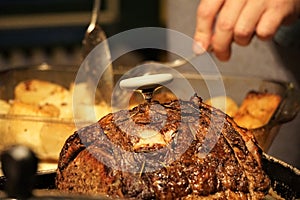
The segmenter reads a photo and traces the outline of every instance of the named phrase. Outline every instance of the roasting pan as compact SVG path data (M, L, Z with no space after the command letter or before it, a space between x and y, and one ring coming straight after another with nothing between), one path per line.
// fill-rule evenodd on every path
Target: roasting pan
M290 95L290 93L296 94L295 91L291 91L290 84L265 80L259 78L245 77L223 77L224 85L226 89L226 93L233 97L238 103L244 98L245 92L253 89L261 91L267 90L268 91L280 94L286 102L282 105L274 117L269 123L274 129L268 131L267 138L268 146L272 143L273 137L275 137L281 124L293 119L299 111L299 103L293 95ZM33 77L56 82L66 86L73 80L77 70L73 67L59 66L53 66L45 64L36 66L5 70L1 71L0 76L0 97L6 99L12 98L14 85L25 78L31 78ZM271 179L272 183L272 187L276 193L285 199L300 199L300 171L284 162L268 155L264 153L263 160L264 169ZM34 192L35 198L52 199L108 199L110 198L100 196L94 197L70 196L55 189L55 169L44 171L39 171L36 176L36 181L34 187ZM201 77L187 76L192 85L196 87L196 91L203 99L208 98L209 94L205 89L205 83L199 82ZM4 176L0 176L0 199L5 196L3 191L7 180ZM116 71L115 78L117 80L122 77L123 71L120 72ZM10 120L0 115L0 121ZM61 78L62 74L67 74L67 77ZM40 118L35 120L39 122ZM288 116L284 115L287 113L289 114ZM62 123L58 121L57 123ZM261 131L262 129L257 130Z
M264 153L262 161L264 170L267 173L271 180L272 188L279 196L287 200L298 199L300 198L300 170L284 162L269 155ZM83 196L70 196L59 191L55 190L55 178L56 174L55 170L51 170L47 171L41 171L37 173L36 177L36 181L34 187L34 195L33 199L110 199L104 196L91 197ZM0 198L3 197L5 187L6 179L3 175L0 178ZM266 199L277 199L270 196L267 196Z
M188 80L193 90L183 96L189 98L197 93L204 101L214 96L210 91L210 86L214 87L219 86L221 81L227 96L232 98L239 106L248 92L253 90L263 92L265 91L282 96L282 102L277 111L267 125L254 129L254 134L261 148L262 148L266 153L280 129L281 124L291 121L296 116L300 109L300 93L291 82L287 82L272 80L268 80L258 77L227 75L222 75L222 79L217 75L201 75L196 73L177 70L184 76L177 77L179 74L173 74L177 81ZM25 80L36 79L53 82L67 88L73 83L76 77L78 66L51 65L46 63L32 66L24 66L0 70L0 99L7 101L14 99L14 88L20 82ZM27 125L27 122L35 127L53 127L58 128L63 127L68 130L73 129L74 125L73 120L64 118L58 119L46 119L41 117L33 116L5 115L0 113L0 137L4 137L5 134L12 134L7 130L10 122ZM114 70L115 89L119 90L118 81L129 76L130 67L119 67ZM121 89L122 94L116 94L119 98L118 101L128 101L127 95L131 95L131 91L127 92ZM56 155L46 159L56 160L59 151L62 147L55 148L51 147L50 155ZM48 143L60 144L62 143L55 138L49 138L52 140ZM10 145L0 140L0 151L6 146ZM152 73L170 73L163 68ZM68 131L68 134L72 134L74 131ZM123 110L128 108L119 108ZM137 76L141 74L134 74ZM86 122L89 124L92 122ZM35 132L38 132L36 128ZM45 132L43 135L47 135Z

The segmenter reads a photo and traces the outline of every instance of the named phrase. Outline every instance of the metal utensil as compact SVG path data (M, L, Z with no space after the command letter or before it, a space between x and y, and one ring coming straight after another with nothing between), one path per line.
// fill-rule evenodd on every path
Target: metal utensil
M147 75L129 78L124 80L120 81L120 87L123 89L137 91L141 92L147 102L151 102L153 92L157 89L161 87L163 85L169 83L173 80L173 76L174 75L165 73L166 74L157 74Z
M92 13L91 20L86 32L84 38L82 42L82 55L85 59L91 51L94 50L93 55L89 57L89 61L85 65L86 71L92 76L89 80L90 84L92 82L93 85L98 84L95 82L99 77L99 72L102 72L106 66L106 68L99 82L98 90L101 93L95 95L100 95L100 98L105 100L108 103L110 103L111 94L113 89L113 70L111 62L111 56L110 51L105 32L102 29L99 24L99 12L101 0L94 0L93 8ZM98 47L97 45L101 43ZM109 64L107 67L107 62Z
M212 46L209 46L207 50L199 54L200 53L195 53L188 57L184 58L179 58L172 61L164 62L150 61L146 61L142 64L160 65L164 65L173 68L179 67L184 65L191 61L197 57L202 55L206 52L212 52L213 50Z
M142 66L144 67L140 67L135 70L131 70L131 71L126 73L126 77L130 78L139 76L148 75L152 74L152 71L149 71L149 69L153 70L154 69L155 73L159 73L159 71L157 71L157 69L161 69L163 67L176 68L182 66L183 66L191 61L196 58L196 57L202 55L200 54L192 54L191 56L184 58L179 58L172 61L162 62L150 60L149 61L145 61L137 65L138 66ZM151 68L148 68L148 66L151 66ZM160 72L162 73L164 73L165 72Z
M190 56L185 59L181 58L173 60L174 61L164 62L150 61L146 61L142 64L161 65L167 66L173 68L182 66L186 64L190 61L192 60L198 56L197 54L194 54Z

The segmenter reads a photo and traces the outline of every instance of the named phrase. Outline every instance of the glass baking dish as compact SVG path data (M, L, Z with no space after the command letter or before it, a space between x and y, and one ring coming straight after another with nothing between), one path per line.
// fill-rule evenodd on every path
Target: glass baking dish
M265 125L251 130L253 133L258 143L263 150L267 152L271 145L274 139L279 131L281 125L294 119L298 113L300 109L300 91L296 88L292 82L287 82L268 79L256 77L248 76L238 76L226 75L222 74L222 83L224 84L225 94L230 97L239 105L240 105L249 91L265 92L279 95L281 97L281 101L279 105L267 124ZM189 74L185 77L191 77L188 79L192 81L192 85L197 85L196 90L198 95L204 99L211 98L209 91L204 89L207 81L208 80L212 82L218 82L219 77L213 76L205 76L205 75L200 78L194 75Z
M158 93L168 92L175 93L175 100L179 96L185 100L189 100L195 93L205 102L209 99L220 96L225 95L232 99L240 106L248 93L248 92L253 91L264 93L264 92L279 95L281 98L281 102L267 124L264 125L251 130L261 148L266 152L268 151L282 124L290 121L294 119L300 110L300 91L296 88L292 82L287 82L262 78L253 76L212 73L209 72L201 74L193 68L189 67L175 68L177 69L162 67L137 68L133 70L122 66L122 67L114 69L115 77L119 80L131 77L139 76L146 74L170 73L173 75L175 84L171 83L166 85L168 88L163 87ZM115 87L119 87L117 83ZM156 98L154 94L152 98Z
M56 162L60 151L67 137L73 133L77 129L73 119L56 118L16 115L0 114L0 150L11 144L20 143L30 146L39 156L41 160ZM258 91L266 91L278 94L282 97L281 103L277 110L267 125L253 130L255 136L259 144L263 150L267 151L279 130L281 124L289 121L293 119L300 109L299 94L291 83L263 79L255 77L222 75L222 83L224 87L226 95L230 96L236 102L240 104L248 92L253 90ZM73 66L53 66L46 64L41 65L26 67L7 69L0 71L0 99L7 101L14 98L14 89L17 84L22 81L32 79L38 79L55 83L68 88L75 79L78 67ZM190 73L183 73L179 79L187 79L197 94L204 100L213 97L207 85L212 85L219 84L220 77L209 75L197 75ZM115 87L118 88L118 83L121 79L126 78L126 70L115 70L114 74L115 82ZM95 121L83 120L81 124L86 125L93 123ZM118 94L122 99L126 101L126 92ZM28 137L22 137L22 140L18 140L18 136L28 134ZM195 95L191 93L186 95L189 96ZM214 95L218 95L217 91Z
M66 139L76 130L78 126L82 127L95 122L91 117L85 117L78 119L75 124L72 111L69 110L73 109L72 105L67 106L68 111L63 111L71 117L58 117L24 114L25 111L20 112L16 111L17 114L11 114L0 112L0 150L14 144L22 144L31 147L42 161L41 164L47 168L53 164L55 165L62 147ZM39 80L46 81L50 83L54 83L65 88L69 91L76 78L78 67L74 66L53 66L46 64L42 64L40 65L5 69L0 71L0 100L7 102L12 102L15 98L15 88L20 82L30 80ZM106 115L109 111L106 107L101 110L101 115ZM23 109L23 103L18 108L26 110L26 108ZM99 101L96 99L95 103Z

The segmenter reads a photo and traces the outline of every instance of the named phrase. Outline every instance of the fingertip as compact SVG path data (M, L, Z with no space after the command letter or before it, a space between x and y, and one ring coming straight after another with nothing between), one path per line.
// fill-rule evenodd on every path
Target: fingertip
M210 35L198 32L195 32L193 44L193 50L195 54L201 54L208 50L208 49L210 45L211 40L211 36Z
M261 18L261 19L256 28L256 34L259 39L264 40L268 40L272 38L275 34L283 20L284 19L280 16L277 16L274 11L270 11L265 13L264 14Z
M251 42L253 38L254 34L252 34L252 35L248 37L244 37L234 36L234 42L240 46L248 46Z
M252 29L249 27L246 28L246 27L237 26L234 31L234 42L239 45L242 46L246 46L250 44L251 40L253 37L254 33L254 29Z
M221 53L215 54L217 58L221 61L225 62L229 60L231 56L231 54L227 52L225 53Z
M219 59L217 60L224 61L228 61L230 59L231 55L231 47L229 47L225 49L218 49L218 48L216 45L213 50L214 55Z
M256 32L257 37L260 39L266 41L264 40L268 40L270 39L274 36L276 31L274 30L275 31L266 28L264 27L257 27Z
M195 54L202 54L208 49L204 47L203 43L199 41L195 41L193 44L193 50Z

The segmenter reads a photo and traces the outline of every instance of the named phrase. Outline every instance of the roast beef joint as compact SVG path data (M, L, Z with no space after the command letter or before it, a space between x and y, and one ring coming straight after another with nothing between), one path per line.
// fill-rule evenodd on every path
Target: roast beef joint
M60 154L56 178L56 185L57 189L67 192L92 195L106 195L113 198L138 199L263 199L270 189L270 180L262 168L261 156L262 152L258 146L250 130L239 127L232 118L221 111L202 102L201 98L195 95L189 101L179 100L163 103L152 101L141 104L129 110L121 110L107 115L94 124L80 129L68 138Z

